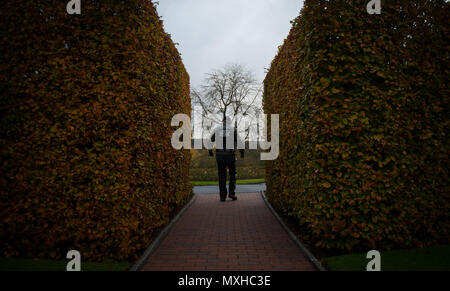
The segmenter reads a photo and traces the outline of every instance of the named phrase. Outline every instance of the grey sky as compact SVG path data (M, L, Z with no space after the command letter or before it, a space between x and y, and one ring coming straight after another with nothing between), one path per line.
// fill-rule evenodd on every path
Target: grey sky
M291 27L290 21L298 15L303 4L302 0L159 0L158 12L164 22L165 31L172 35L173 42L179 43L178 48L181 54L185 65L191 78L191 86L198 86L204 78L206 73L219 68L228 63L239 63L254 71L256 77L261 83L265 76L264 68L268 68L283 41L287 36Z

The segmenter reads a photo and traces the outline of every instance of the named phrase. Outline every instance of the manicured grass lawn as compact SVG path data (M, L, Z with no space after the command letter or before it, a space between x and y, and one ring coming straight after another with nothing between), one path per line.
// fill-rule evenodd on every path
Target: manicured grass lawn
M52 260L30 259L6 258L0 258L0 271L66 271L66 267L69 260L64 260L58 261ZM85 262L81 261L81 271L125 271L129 268L130 264L127 262L118 262L108 261L101 263L93 263Z
M401 250L381 252L381 271L450 271L450 245L421 249ZM366 271L366 266L370 260L366 258L366 254L353 254L347 255L324 258L324 259L330 270L337 271Z
M237 184L255 184L264 183L265 181L265 179L249 179L247 180L237 180ZM211 182L197 181L193 181L195 182L190 182L195 186L212 186L220 184L217 182Z

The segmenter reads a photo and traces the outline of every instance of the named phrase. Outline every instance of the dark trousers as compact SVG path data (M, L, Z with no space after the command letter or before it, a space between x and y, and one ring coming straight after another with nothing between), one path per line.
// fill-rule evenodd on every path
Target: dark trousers
M226 185L227 179L227 170L228 168L230 177L229 186L229 193L231 196L235 195L236 183L236 161L234 156L234 154L232 158L227 158L217 159L218 169L219 181L220 195L221 199L226 199L227 195L227 189Z

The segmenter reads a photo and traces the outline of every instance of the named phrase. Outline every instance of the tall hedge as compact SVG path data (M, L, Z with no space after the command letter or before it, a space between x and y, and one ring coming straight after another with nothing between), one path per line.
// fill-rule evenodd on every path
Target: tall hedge
M70 249L80 250L83 260L95 261L104 259L133 260L147 247L158 230L169 222L171 216L191 198L192 190L189 181L190 152L172 150L170 139L174 129L169 126L172 116L179 113L190 114L189 76L169 35L164 32L163 26L151 1L82 1L82 15L68 15L66 9L67 1L50 0L46 1L9 0L2 4L0 19L1 25L1 124L0 255L63 258Z
M273 62L265 80L264 107L266 114L280 114L280 159L266 164L267 195L279 211L296 218L308 237L320 248L359 250L373 248L385 249L422 246L450 242L450 191L448 183L449 84L449 4L442 0L426 1L382 1L382 15L369 15L366 10L367 0L343 1L306 0L300 15L293 23L292 30Z

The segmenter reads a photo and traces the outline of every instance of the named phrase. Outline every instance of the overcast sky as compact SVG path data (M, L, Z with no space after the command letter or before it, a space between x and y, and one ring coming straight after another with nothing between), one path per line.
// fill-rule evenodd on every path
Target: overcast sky
M265 68L268 68L283 41L287 36L291 27L290 21L297 17L303 4L303 0L159 0L158 13L163 19L165 30L172 35L173 42L180 43L177 47L182 55L183 61L191 78L191 86L198 86L204 78L206 73L222 67L228 63L239 63L254 71L257 80L262 82L265 76Z

